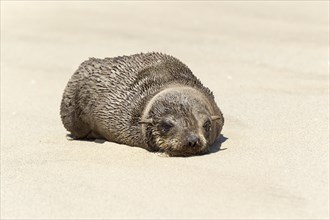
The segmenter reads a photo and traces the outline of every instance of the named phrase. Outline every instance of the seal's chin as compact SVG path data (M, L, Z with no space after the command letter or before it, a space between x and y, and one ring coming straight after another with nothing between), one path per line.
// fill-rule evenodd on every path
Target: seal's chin
M178 149L172 148L165 150L165 153L169 155L169 156L176 157L185 157L192 156L203 155L209 153L209 148L207 147L196 147L195 149L191 149L191 147L183 147Z

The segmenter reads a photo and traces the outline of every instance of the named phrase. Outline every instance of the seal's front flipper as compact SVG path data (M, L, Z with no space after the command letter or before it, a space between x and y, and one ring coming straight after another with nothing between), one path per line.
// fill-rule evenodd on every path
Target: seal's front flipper
M90 132L87 136L83 138L79 138L75 136L72 134L67 134L66 136L67 140L72 141L76 140L77 141L92 141L96 143L103 143L107 141L101 136L94 132Z
M67 134L66 136L67 140L71 141L80 139L76 137L72 134Z

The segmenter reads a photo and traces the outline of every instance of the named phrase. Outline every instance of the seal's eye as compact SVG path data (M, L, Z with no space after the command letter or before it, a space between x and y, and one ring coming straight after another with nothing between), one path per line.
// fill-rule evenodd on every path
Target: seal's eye
M160 126L161 130L165 133L169 132L174 125L171 121L167 120L163 120L165 121L162 121Z
M205 132L209 132L211 128L211 124L210 120L208 120L204 123L203 127L205 131Z

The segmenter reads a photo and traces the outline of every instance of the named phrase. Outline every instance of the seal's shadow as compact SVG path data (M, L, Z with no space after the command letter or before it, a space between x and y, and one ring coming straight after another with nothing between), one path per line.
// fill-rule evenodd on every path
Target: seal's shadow
M225 150L228 148L221 148L222 143L224 143L228 138L223 136L222 134L221 134L210 147L208 155L209 154L215 153L219 151ZM101 144L102 144L107 141L104 139L77 139L71 134L67 134L66 136L69 141L74 141L72 140L79 141L87 141L96 143Z
M224 143L228 138L223 136L222 134L221 134L210 147L209 154L215 153L219 151L225 150L228 148L221 148L222 143Z
M71 134L67 134L66 136L67 140L72 141L83 141L92 142L96 143L101 144L105 143L107 141L104 139L100 139L90 138L78 139L74 136Z

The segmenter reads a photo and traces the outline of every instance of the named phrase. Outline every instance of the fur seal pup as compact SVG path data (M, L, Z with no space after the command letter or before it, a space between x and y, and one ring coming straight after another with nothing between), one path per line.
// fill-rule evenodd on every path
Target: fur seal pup
M99 138L122 144L141 147L151 151L164 152L171 156L189 156L207 153L210 146L220 134L224 123L224 118L214 99L213 93L196 78L188 67L176 58L162 53L141 53L135 55L101 59L91 58L80 65L67 84L62 98L60 114L65 128L77 139Z

